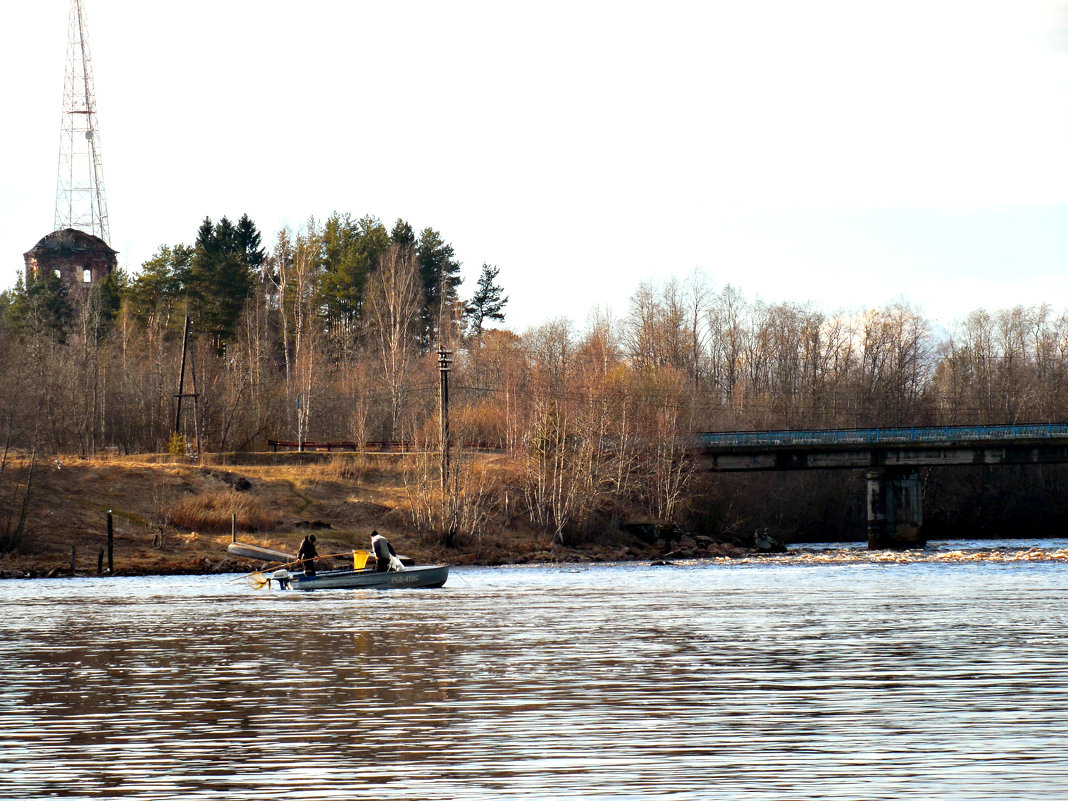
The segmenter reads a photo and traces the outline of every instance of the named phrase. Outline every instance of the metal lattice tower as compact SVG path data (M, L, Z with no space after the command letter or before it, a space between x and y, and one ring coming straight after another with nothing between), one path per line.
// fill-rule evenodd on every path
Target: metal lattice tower
M55 217L55 231L70 228L83 230L109 243L110 235L102 175L100 138L96 114L96 102L83 0L71 0L70 14Z

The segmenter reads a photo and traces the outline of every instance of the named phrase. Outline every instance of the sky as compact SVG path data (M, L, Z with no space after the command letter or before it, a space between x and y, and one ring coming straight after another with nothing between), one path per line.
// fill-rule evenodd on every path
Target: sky
M133 274L162 244L192 243L202 219L250 215L269 246L279 231L337 211L437 229L463 263L463 296L472 294L483 262L496 266L508 300L506 326L518 331L563 316L582 328L595 306L622 318L638 285L701 275L715 291L730 283L754 301L810 303L828 312L859 311L903 299L946 328L972 310L1047 303L1068 310L1068 0L807 0L611 2L346 2L85 0L111 238L121 266ZM39 0L0 7L0 288L13 287L26 251L53 229L69 0Z

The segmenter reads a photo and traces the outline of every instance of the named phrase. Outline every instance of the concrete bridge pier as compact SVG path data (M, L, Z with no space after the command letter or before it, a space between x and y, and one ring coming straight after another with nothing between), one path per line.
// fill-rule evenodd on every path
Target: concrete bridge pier
M926 547L926 538L923 532L922 507L922 478L919 472L911 468L893 468L884 467L867 470L868 549L905 549Z

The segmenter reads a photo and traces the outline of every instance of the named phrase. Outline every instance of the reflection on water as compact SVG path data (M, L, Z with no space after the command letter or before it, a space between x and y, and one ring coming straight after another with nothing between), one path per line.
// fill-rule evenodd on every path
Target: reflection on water
M1068 566L1055 560L1016 562L806 563L786 557L762 562L635 566L455 569L442 590L271 592L217 577L0 582L0 713L0 795L6 798L345 798L450 799L456 798L1061 799L1068 790L1066 693L1068 689Z

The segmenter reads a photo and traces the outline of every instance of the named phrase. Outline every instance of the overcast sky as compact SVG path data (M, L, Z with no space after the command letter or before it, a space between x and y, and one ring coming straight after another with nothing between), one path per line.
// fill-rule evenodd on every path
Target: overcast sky
M470 294L483 261L497 266L509 300L507 325L517 329L566 315L582 326L594 305L623 315L637 284L704 272L715 289L732 282L750 298L810 302L827 311L858 310L903 298L946 326L972 309L1044 303L1068 309L1068 14L1064 3L1036 0L628 2L386 2L190 0L86 0L111 236L122 266L134 273L160 244L191 243L202 218L250 214L270 245L279 229L338 211L437 228L456 248ZM3 3L0 19L0 287L12 287L26 251L53 228L69 0Z

